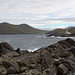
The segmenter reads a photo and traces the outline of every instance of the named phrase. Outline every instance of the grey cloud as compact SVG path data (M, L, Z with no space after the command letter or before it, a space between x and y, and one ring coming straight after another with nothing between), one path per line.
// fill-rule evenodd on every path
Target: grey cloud
M75 22L75 17L71 18L61 18L49 19L44 19L40 21L62 21L71 22Z
M52 18L55 17L53 18L64 16L62 17L67 16L74 16L75 14L75 1L73 0L0 0L0 23L2 19L9 21L11 20L12 19L16 21L18 24L19 20L22 20L19 22L25 22L23 21L30 23L37 23L35 24L41 23L45 23L43 22L41 22L37 21L37 22L34 20L44 19L46 15ZM65 21L69 22L70 21L74 22L75 20L75 18L59 18L57 19L46 19L48 22L48 20L51 21ZM36 17L40 15L42 15L44 16ZM49 25L51 23L50 21ZM47 25L47 22L45 22L46 23ZM18 17L19 19L17 19ZM8 20L9 18L10 20Z

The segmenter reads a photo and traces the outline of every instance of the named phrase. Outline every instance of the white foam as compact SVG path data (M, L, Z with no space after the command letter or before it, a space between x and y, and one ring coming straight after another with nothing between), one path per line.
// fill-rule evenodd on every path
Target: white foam
M54 37L56 36L52 36L50 37Z
M36 48L32 49L26 49L30 52L33 52L39 49L40 48Z

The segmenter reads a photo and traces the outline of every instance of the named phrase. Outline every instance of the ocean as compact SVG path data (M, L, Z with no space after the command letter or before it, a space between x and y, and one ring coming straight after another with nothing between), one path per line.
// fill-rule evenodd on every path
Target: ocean
M15 50L18 48L20 48L22 50L30 50L28 51L32 52L42 47L45 47L50 45L59 41L67 38L71 38L75 40L75 37L52 37L54 36L50 37L46 37L45 34L19 34L13 35L14 34L10 35L0 35L0 44L2 42L6 42L10 44Z

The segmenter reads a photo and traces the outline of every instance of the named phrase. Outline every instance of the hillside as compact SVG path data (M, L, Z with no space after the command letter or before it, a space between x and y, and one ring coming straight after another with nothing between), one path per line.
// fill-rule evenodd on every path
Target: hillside
M68 26L70 27L66 27L65 29L75 28L75 26Z
M67 29L57 29L50 31L47 33L49 37L50 36L60 36L64 37L69 36L75 36L75 27L70 27L72 28L68 27Z
M66 30L64 29L57 29L50 31L46 34L50 34L47 36L62 36L60 35L65 34Z
M32 27L27 24L22 24L18 25L10 24L6 22L2 22L4 23L0 23L0 34L23 34L27 33L25 34L30 33L28 34L33 33L46 33L47 31L37 29Z

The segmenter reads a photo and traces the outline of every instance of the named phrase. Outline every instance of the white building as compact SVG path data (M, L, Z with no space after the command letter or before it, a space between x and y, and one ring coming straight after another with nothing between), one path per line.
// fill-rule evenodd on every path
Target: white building
M72 33L67 30L66 31L66 34L70 34Z

